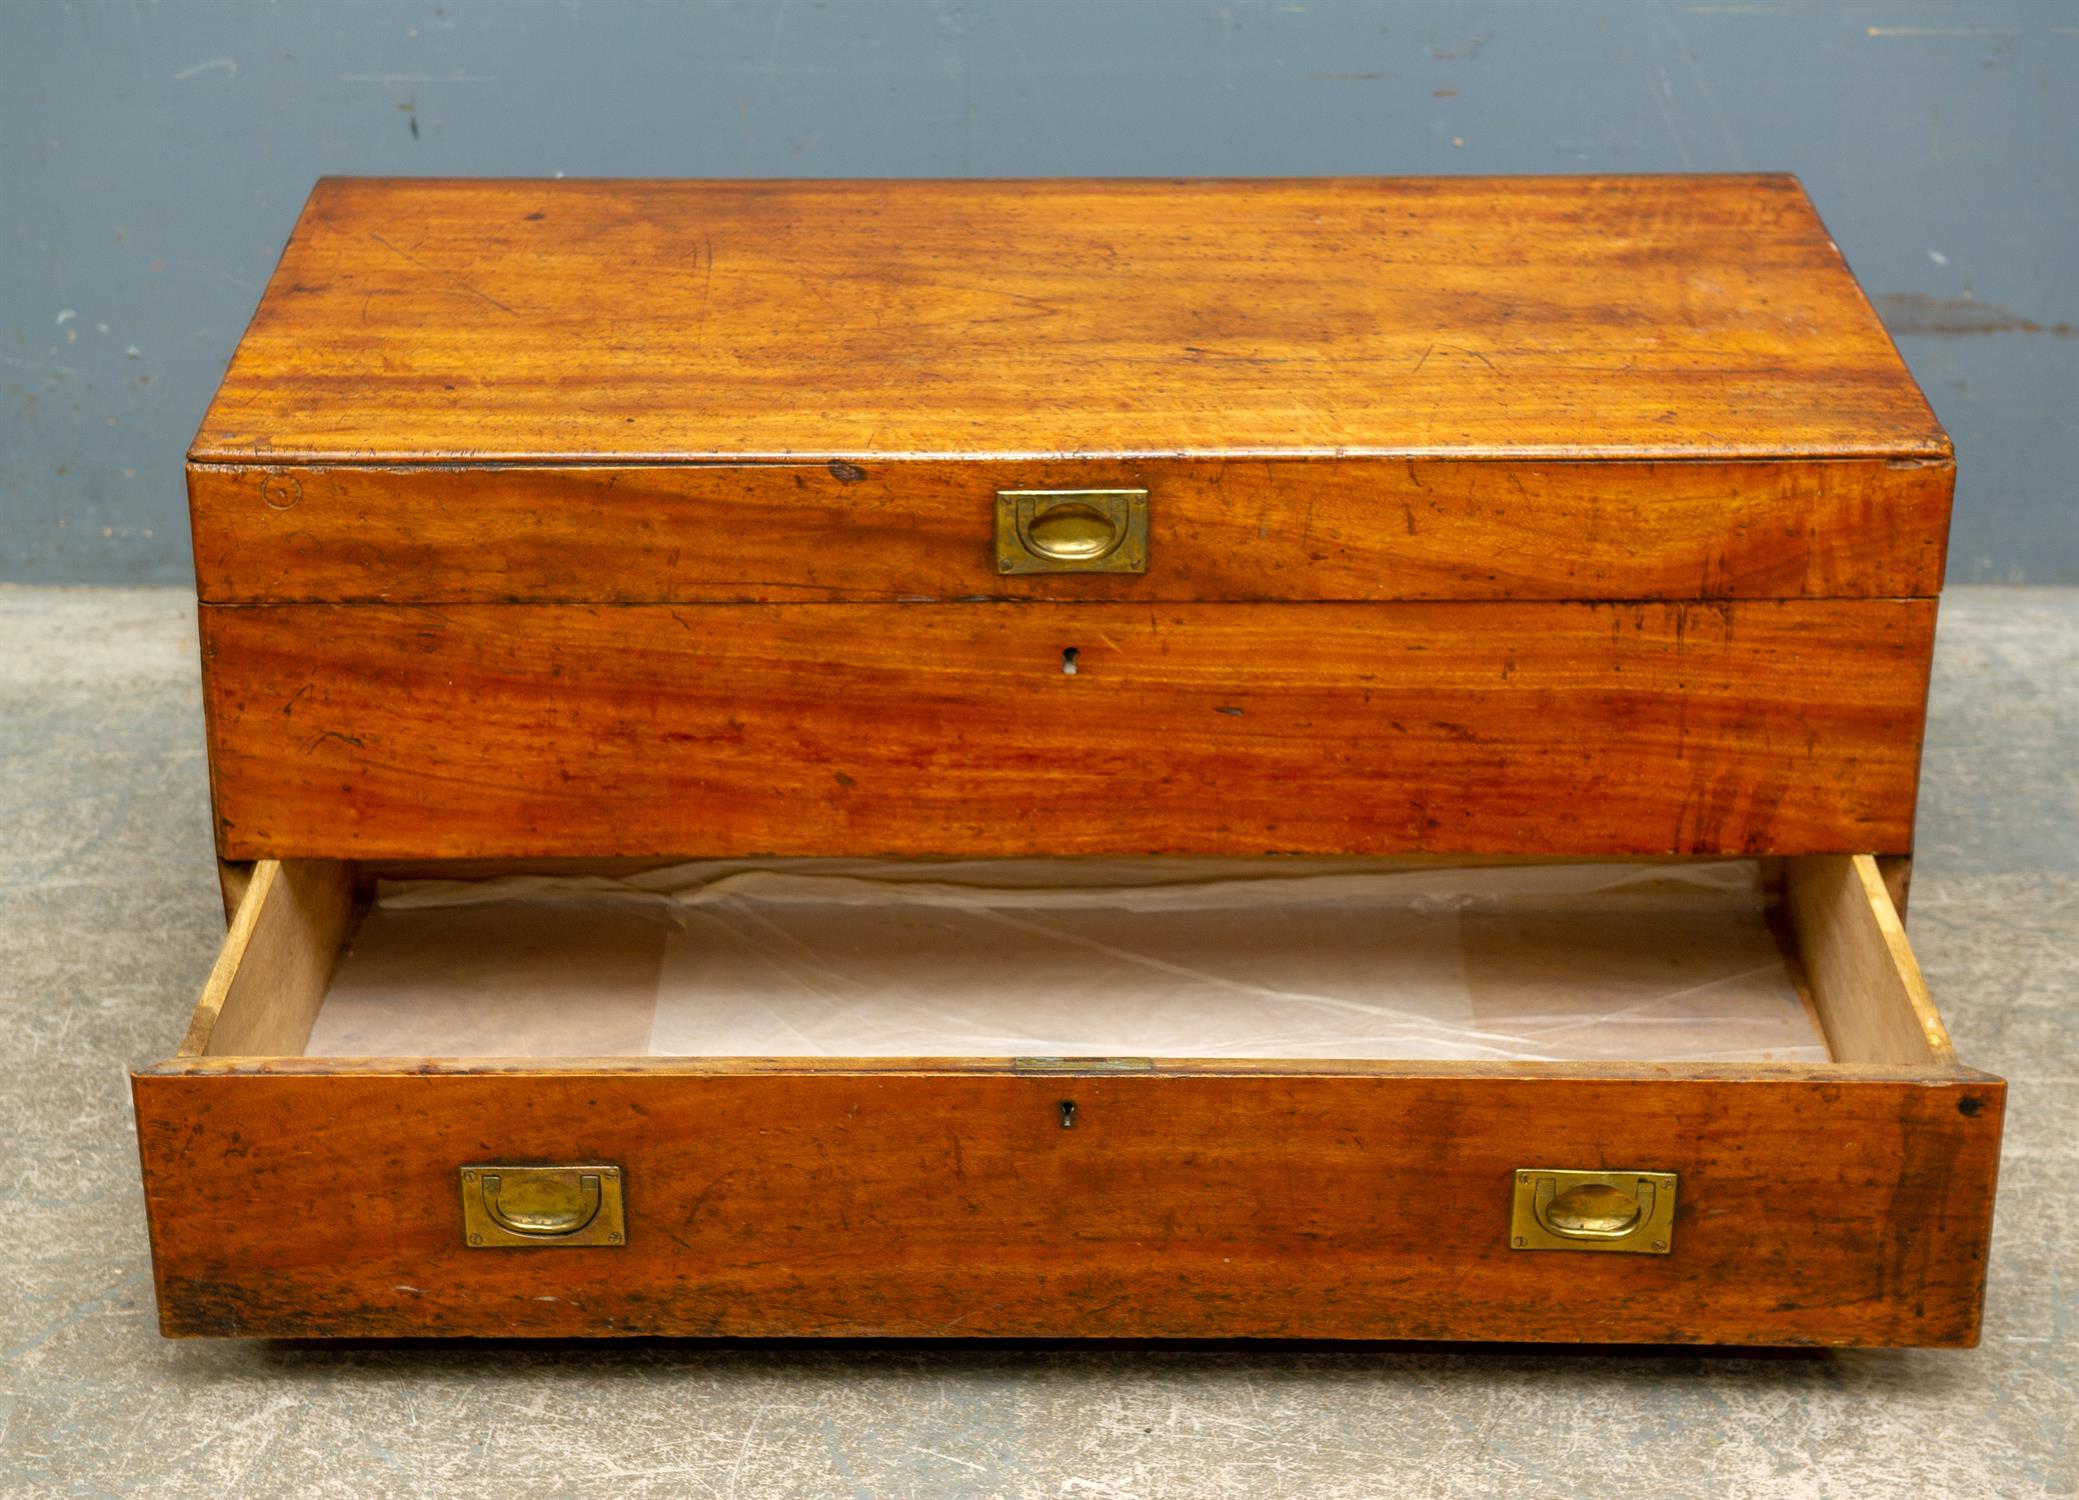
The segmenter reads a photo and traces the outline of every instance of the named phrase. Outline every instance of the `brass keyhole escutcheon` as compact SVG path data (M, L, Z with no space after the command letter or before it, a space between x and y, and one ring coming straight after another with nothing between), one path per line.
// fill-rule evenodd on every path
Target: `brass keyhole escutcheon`
M558 1166L482 1164L459 1168L464 1241L469 1248L617 1246L626 1242L622 1171L607 1163Z
M1036 491L1001 491L997 494L995 552L998 570L1002 574L1083 572L1138 573L1146 571L1148 498L1146 490L1040 490Z

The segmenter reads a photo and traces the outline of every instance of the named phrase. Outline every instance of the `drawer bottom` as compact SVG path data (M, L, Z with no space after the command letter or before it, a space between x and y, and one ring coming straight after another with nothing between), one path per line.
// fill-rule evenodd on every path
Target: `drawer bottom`
M618 883L587 876L389 882L348 943L302 1051L315 1056L1095 1057L1269 1060L1824 1061L1831 1055L1790 935L1780 931L1763 867L1751 860L1393 866L1370 860L1367 859L711 860L660 868Z
M1605 1061L1359 1056L1102 1057L305 1055L365 900L369 871L326 861L257 867L181 1054L134 1077L163 1329L173 1335L289 1336L516 1335L1238 1337L1783 1344L1971 1344L1977 1332L2005 1085L1957 1064L1872 860L1807 857L1770 866L1788 965L1823 1039L1823 1061L1668 1061L1598 1039Z

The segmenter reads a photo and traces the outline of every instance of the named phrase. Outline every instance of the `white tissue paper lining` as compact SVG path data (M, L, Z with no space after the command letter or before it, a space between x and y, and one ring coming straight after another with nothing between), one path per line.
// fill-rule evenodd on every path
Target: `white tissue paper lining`
M702 860L622 878L524 875L482 880L385 882L336 973L306 1049L311 1056L1124 1056L1172 1058L1825 1061L1830 1054L1768 920L1759 868L1753 861L1426 866L1326 859L1017 859L1013 860Z

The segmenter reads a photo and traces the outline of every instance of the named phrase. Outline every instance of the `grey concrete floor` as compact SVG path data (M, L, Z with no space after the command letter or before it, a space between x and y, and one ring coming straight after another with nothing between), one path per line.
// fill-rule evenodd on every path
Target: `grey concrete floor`
M207 814L191 600L175 591L0 590L0 1462L6 1494L339 1495L518 1492L567 1495L1184 1497L1578 1495L2064 1495L2079 1486L2073 1349L2079 1268L2079 840L2079 591L1954 590L1943 606L1910 932L1965 1060L2009 1077L2012 1089L1984 1344L1979 1350L1737 1355L1244 1347L283 1345L163 1342L157 1334L124 1068L172 1051L221 933Z

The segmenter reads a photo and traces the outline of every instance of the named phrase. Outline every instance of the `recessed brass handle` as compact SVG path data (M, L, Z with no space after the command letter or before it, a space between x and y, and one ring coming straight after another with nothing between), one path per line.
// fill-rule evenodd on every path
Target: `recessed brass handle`
M1519 1169L1514 1175L1511 1223L1511 1248L1596 1250L1652 1254L1671 1253L1676 1174L1651 1172L1608 1173L1563 1169Z
M470 1247L619 1245L626 1241L620 1169L609 1165L517 1166L485 1164L459 1168L465 1240Z
M1650 1183L1641 1183L1637 1189L1638 1197L1605 1183L1585 1183L1559 1192L1549 1177L1539 1185L1534 1198L1534 1209L1542 1226L1562 1238L1589 1240L1619 1239L1632 1232L1651 1209L1655 1191Z
M580 1174L574 1192L559 1174L520 1177L509 1200L504 1192L506 1174L488 1173L482 1177L481 1191L486 1211L496 1224L512 1233L549 1237L570 1235L582 1229L596 1217L601 1201L600 1179L596 1174Z
M1080 572L1141 573L1147 568L1147 492L1143 490L1064 490L1060 491L1000 491L997 496L996 557L1000 574Z
M1020 540L1030 553L1061 562L1094 562L1110 554L1125 537L1124 517L1084 502L1067 502L1050 507L1020 527Z

